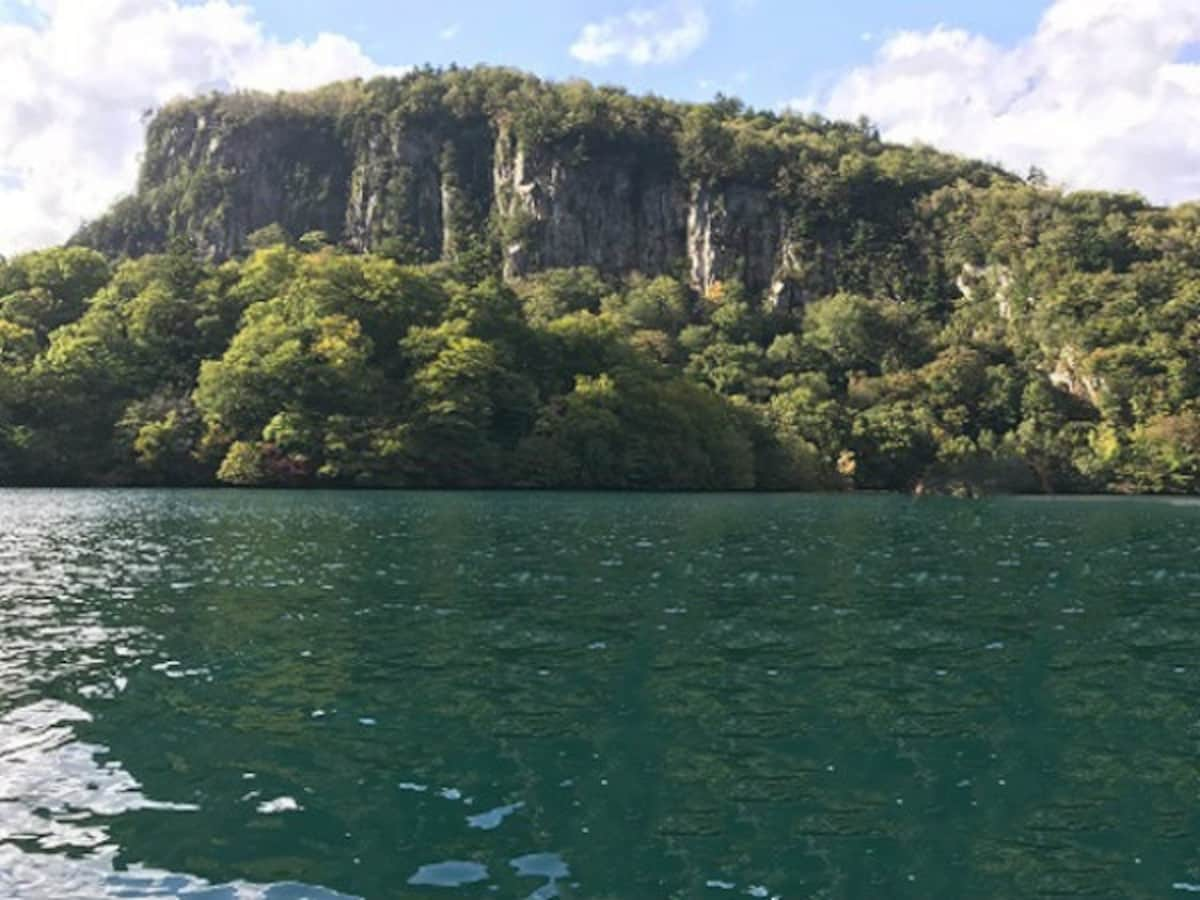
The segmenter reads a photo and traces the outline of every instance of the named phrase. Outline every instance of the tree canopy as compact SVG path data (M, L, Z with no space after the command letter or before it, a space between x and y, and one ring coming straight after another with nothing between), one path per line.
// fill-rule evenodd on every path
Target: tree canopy
M484 222L438 263L399 229L370 254L312 223L280 222L255 230L230 260L216 263L180 238L159 253L140 253L135 240L112 258L78 245L0 260L0 478L5 483L621 487L669 489L836 489L850 487L965 492L1011 490L1196 492L1200 484L1200 206L1159 209L1131 195L1064 191L935 151L886 145L871 127L748 110L732 99L695 107L574 82L555 86L506 69L427 71L301 95L214 97L166 108L151 127L150 150L200 115L222 116L232 129L270 125L284 144L319 120L328 134L352 134L378 119L426 129L445 119L469 137L475 119L500 120L524 141L561 144L582 160L621 140L653 162L665 153L698 185L766 184L768 201L786 208L787 269L767 291L735 278L699 278L682 259L674 273L552 268L505 280L499 244L507 232ZM151 153L157 187L91 231L128 226L127 238L160 214L195 228L214 228L200 195L216 190L224 216L239 197L221 195L224 173L193 171ZM325 210L319 189L302 209Z

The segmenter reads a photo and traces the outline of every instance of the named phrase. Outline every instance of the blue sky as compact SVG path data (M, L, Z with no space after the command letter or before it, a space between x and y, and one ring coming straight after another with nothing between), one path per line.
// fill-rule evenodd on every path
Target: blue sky
M897 3L893 0L842 0L833 3L810 0L722 0L708 4L710 35L702 49L678 63L640 66L617 60L605 66L584 64L568 52L585 24L620 16L636 6L653 7L653 0L641 4L618 0L517 0L500 4L483 0L444 0L434 3L392 2L370 0L334 5L325 0L255 0L254 7L266 25L284 39L310 39L321 31L338 30L357 40L374 60L395 65L489 63L516 66L553 79L580 76L683 99L708 99L718 90L737 94L756 106L769 106L817 90L847 68L868 62L882 40L898 30L930 30L939 24L966 29L1009 44L1032 32L1047 4L1042 0L1009 0L1003 3L930 0Z
M923 143L1002 164L1019 173L1036 164L1063 187L1135 191L1161 204L1200 200L1200 0L915 0L539 0L414 2L302 0L0 0L0 54L4 75L0 124L0 254L61 241L134 186L143 138L142 114L177 97L214 89L300 90L342 78L398 74L418 64L504 64L559 80L576 76L685 100L707 100L718 92L737 95L756 107L818 112L842 120L868 115L889 141Z

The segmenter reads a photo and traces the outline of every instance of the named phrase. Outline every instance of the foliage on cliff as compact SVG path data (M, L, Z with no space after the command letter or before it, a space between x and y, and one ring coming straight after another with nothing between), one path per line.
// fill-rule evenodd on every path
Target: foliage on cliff
M888 146L870 126L753 110L730 98L697 106L580 82L552 83L507 68L418 70L403 78L341 83L311 93L216 95L172 103L151 120L137 192L80 231L73 242L115 257L160 252L182 239L208 260L223 261L249 250L251 233L278 224L294 239L313 229L354 250L377 252L407 263L460 260L465 254L519 276L550 268L591 265L605 274L685 275L705 290L715 281L738 280L759 291L774 283L791 298L843 291L931 297L945 292L944 273L925 255L920 204L932 191L961 182L981 186L1011 177L993 167L929 150Z
M0 473L6 483L179 483L745 488L1125 489L1193 492L1200 476L1200 384L1195 363L1200 335L1200 216L1193 207L1155 211L1125 197L1062 195L1041 187L1007 184L946 189L928 201L937 250L963 273L957 297L937 303L841 292L786 311L729 283L703 297L669 276L607 280L589 269L554 270L508 284L448 265L405 266L382 256L351 254L309 238L305 249L278 243L222 265L200 262L183 250L117 263L78 247L21 256L0 267Z
M1200 215L1195 205L1160 210L1131 195L1065 192L927 149L886 146L867 127L751 112L732 101L690 107L581 84L551 85L501 69L340 85L309 95L215 97L171 106L153 122L140 192L80 237L112 252L68 246L0 262L0 483L495 486L734 489L1123 490L1200 491ZM683 184L688 234L671 266L585 265L594 250L584 192L562 199L570 178L611 177L636 199L659 169ZM373 184L399 204L369 221L370 253L341 228L346 197ZM290 199L285 220L258 221L282 182ZM520 258L581 260L568 266L512 265L520 241L555 245L525 247ZM542 166L547 180L497 180L497 169ZM371 145L370 165L338 153ZM505 156L504 141L523 147L524 158ZM251 151L283 147L267 162ZM772 256L766 280L755 258Z

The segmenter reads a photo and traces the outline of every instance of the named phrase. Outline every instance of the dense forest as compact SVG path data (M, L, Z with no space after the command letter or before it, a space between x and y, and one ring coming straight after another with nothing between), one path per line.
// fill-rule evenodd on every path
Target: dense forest
M869 125L753 111L730 99L692 106L580 83L552 84L505 69L420 71L404 78L340 84L309 94L211 96L172 104L151 121L139 190L64 246L0 260L0 483L10 484L532 487L678 489L1195 492L1200 486L1200 205L1160 209L1133 195L1060 191L1036 171L1024 178L926 148L887 145Z

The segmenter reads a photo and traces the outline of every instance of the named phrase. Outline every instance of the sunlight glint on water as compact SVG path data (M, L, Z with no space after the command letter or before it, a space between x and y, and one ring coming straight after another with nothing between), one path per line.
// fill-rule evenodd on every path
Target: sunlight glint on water
M1004 500L979 504L883 497L806 497L78 492L0 492L0 897L221 897L746 897L1185 896L1200 882L1197 677L1200 667L1200 506L1164 502L1108 500Z

